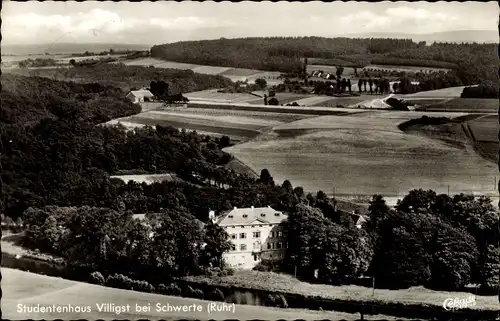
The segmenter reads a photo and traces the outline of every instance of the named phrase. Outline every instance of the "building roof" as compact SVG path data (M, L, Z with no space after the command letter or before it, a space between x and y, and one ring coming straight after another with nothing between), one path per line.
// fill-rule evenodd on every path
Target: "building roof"
M136 91L131 91L130 90L129 95L131 94L136 97L154 97L154 95L148 90L138 90Z
M216 223L222 226L240 225L263 224L278 224L287 219L287 215L268 206L269 207L249 208L235 208L229 211L217 218Z

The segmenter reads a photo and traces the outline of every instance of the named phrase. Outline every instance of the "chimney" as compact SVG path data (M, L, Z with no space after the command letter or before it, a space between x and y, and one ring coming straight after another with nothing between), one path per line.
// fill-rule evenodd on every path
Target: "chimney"
M251 206L251 209L254 210L254 206Z
M237 208L236 205L233 209L234 210L238 209Z
M270 208L271 208L269 204L267 207Z

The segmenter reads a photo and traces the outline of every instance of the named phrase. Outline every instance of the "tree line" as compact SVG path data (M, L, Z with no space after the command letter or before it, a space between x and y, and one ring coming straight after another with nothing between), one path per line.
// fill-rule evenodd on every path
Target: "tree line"
M199 74L189 70L168 69L140 66L127 66L121 63L103 63L95 66L77 66L70 68L53 68L30 70L26 70L20 69L13 72L26 76L32 76L33 73L41 77L50 78L51 80L72 81L82 83L98 83L102 85L116 87L127 93L132 88L137 88L148 87L152 80L161 80L166 81L169 85L169 92L173 94L225 87L232 85L231 80L222 76Z
M155 46L151 47L151 56L156 58L180 62L277 71L286 72L295 72L301 68L303 58L313 58L332 59L351 62L361 68L371 63L382 64L445 68L456 70L472 82L483 80L498 81L496 60L498 56L498 47L494 44L466 44L434 43L429 46L422 42L416 43L409 39L360 39L338 38L303 37L254 38L226 39L180 42Z

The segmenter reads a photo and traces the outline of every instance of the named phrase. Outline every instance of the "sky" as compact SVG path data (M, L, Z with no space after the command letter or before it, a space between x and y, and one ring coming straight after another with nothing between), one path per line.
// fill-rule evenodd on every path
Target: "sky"
M96 2L92 1L42 2L18 2L4 1L1 14L2 20L2 43L6 45L52 43L57 42L151 44L156 44L187 40L246 37L279 36L342 36L351 33L389 32L406 33L427 33L462 30L498 30L499 9L497 1L489 2L387 2L372 3L352 2L322 2L292 3L283 1L275 3L269 2L161 2Z

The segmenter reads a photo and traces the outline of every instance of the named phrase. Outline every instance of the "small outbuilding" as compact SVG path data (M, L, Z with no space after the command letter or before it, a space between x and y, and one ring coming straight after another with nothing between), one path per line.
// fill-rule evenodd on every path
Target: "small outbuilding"
M131 91L125 96L129 99L134 103L139 103L153 100L154 96L149 90L142 89L140 90L135 91Z

